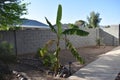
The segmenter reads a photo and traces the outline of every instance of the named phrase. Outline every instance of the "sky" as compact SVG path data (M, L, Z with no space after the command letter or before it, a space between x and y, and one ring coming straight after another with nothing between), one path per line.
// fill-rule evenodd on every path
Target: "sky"
M47 17L49 21L53 24L57 23L56 22L56 17L58 6L60 3L62 6L62 18L61 22L64 24L71 23L75 23L75 21L79 20L83 20L87 21L87 16L91 15L90 14L90 12L95 11L93 12L98 13L100 14L100 18L102 18L101 23L100 21L100 25L113 25L120 24L120 0L24 0L24 2L31 3L27 6L28 12L28 14L21 17L24 17L30 19L36 20L44 23L47 24L45 20L45 17Z

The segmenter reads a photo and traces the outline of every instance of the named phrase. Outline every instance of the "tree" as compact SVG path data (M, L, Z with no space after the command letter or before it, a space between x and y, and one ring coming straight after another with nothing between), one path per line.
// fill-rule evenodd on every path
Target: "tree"
M101 18L99 18L100 13L99 15L99 13L95 13L94 11L90 13L90 17L87 17L88 21L88 27L90 28L94 28L99 27L99 24L101 20Z
M79 20L75 22L76 27L77 26L81 26L85 27L86 23L84 20Z
M53 70L55 73L56 75L58 72L58 70L60 66L59 58L60 50L61 50L60 45L60 40L63 39L61 40L66 40L66 45L69 50L70 48L70 50L72 54L80 63L84 63L83 59L82 59L75 48L75 47L72 46L71 42L67 39L64 38L63 35L75 35L73 34L81 36L87 36L89 33L85 31L79 29L79 28L72 24L71 26L73 26L69 29L67 29L63 30L62 27L61 21L62 17L62 7L63 6L59 5L57 13L56 24L57 29L56 27L55 29L55 26L51 24L47 18L45 16L45 18L47 22L50 27L51 31L55 33L57 37L55 40L49 40L42 49L40 49L39 53L40 51L40 56L44 58L45 60L46 61L53 61L51 62L53 66L52 65L53 69ZM46 60L48 57L47 55L47 58L45 58L44 57L48 52L49 54L48 50L48 45L53 43L54 41L56 44L56 48L54 52L54 53L51 54L50 52L49 56L51 57L48 59L53 59L51 60Z
M12 27L17 25L20 24L21 20L20 19L21 16L27 13L27 9L26 8L27 4L26 3L22 3L21 0L0 0L0 28L2 29L6 29L6 27Z

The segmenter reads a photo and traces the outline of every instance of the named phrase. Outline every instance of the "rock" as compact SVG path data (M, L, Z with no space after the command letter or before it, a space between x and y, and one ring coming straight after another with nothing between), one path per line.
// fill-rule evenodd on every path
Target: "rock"
M115 80L120 80L120 73L118 73L117 78L116 76Z
M16 77L17 78L20 80L31 80L31 78L27 76L27 74L23 72L21 72L13 71L13 73Z

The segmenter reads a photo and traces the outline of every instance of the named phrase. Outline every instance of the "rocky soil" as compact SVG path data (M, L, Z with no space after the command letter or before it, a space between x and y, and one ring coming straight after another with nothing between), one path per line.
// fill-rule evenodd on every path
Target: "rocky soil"
M35 55L31 54L32 55L25 55L19 56L18 62L15 64L8 65L10 66L8 67L12 70L12 74L7 76L6 80L65 80L65 78L59 78L55 79L55 77L53 77L50 75L46 75L48 71L48 68L44 67L41 62L41 61L35 58ZM113 49L115 47L111 46L103 46L99 47L95 46L92 46L88 47L82 47L77 49L79 53L84 59L86 63L83 65L79 64L71 54L70 51L66 50L62 50L60 54L60 60L61 64L65 66L66 67L68 67L68 63L71 62L72 62L71 66L71 70L72 74L73 74L81 68L93 61L100 57L100 55L105 53ZM120 79L115 79L118 80Z

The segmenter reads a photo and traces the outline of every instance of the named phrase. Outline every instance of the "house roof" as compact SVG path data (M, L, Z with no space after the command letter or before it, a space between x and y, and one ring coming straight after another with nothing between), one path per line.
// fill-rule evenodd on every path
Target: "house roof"
M27 27L38 28L49 28L48 25L45 24L41 22L35 20L27 19L23 19L22 22L21 26L23 27Z

